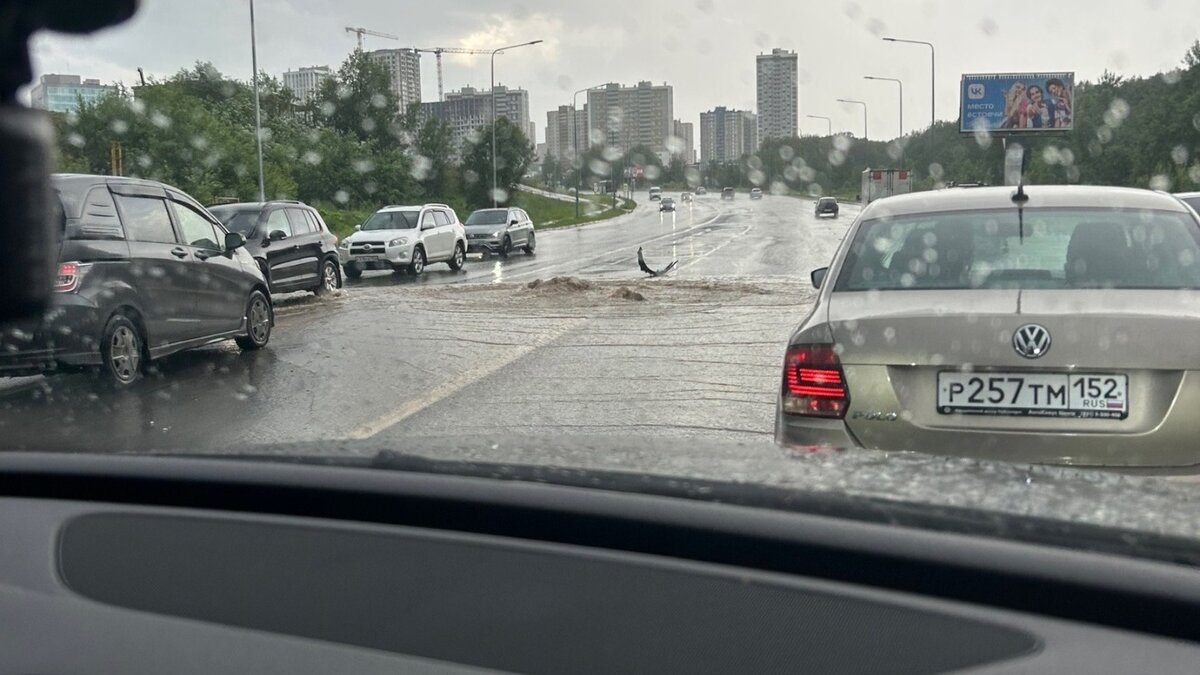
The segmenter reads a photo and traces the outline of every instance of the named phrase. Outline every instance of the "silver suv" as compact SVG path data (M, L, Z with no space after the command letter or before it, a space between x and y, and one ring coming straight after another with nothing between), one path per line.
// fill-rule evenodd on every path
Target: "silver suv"
M346 276L353 279L360 277L364 270L391 270L397 272L407 271L415 275L421 274L428 263L446 262L452 271L461 269L465 261L467 246L466 231L452 208L444 204L427 204L423 206L388 206L381 209L356 228L356 232L339 243L338 254Z
M528 214L520 208L512 207L475 210L468 218L465 225L469 243L468 252L496 253L506 257L518 246L528 254L533 254L536 246L534 225Z

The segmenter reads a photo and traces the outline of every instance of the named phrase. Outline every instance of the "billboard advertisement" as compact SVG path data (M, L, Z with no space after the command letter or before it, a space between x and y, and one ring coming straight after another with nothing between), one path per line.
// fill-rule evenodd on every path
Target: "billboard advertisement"
M1041 73L1020 73L963 75L961 85L960 132L970 133L982 130L995 133L1014 133L1060 131L1070 131L1073 127L1074 72L1045 72Z

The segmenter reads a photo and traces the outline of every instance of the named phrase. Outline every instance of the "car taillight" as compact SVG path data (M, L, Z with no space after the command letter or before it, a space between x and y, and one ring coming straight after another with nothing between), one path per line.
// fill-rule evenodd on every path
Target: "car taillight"
M789 347L786 355L782 387L784 412L790 414L834 418L844 418L849 402L849 392L839 359L832 345L796 345Z
M75 262L60 263L54 285L54 291L62 293L74 292L78 287L82 274L83 266Z

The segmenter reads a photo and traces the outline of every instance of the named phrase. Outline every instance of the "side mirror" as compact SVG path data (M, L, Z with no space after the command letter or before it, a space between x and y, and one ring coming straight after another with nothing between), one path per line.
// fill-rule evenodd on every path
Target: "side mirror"
M829 270L829 267L824 267L812 271L810 276L813 287L820 290Z
M226 251L232 251L242 247L246 244L246 239L241 233L235 232L228 232L225 236L224 247Z
M268 239L271 241L277 241L286 239L287 237L286 233L281 230L277 230L269 232Z
M512 219L509 224L512 225L518 225L519 223L520 222L516 219Z

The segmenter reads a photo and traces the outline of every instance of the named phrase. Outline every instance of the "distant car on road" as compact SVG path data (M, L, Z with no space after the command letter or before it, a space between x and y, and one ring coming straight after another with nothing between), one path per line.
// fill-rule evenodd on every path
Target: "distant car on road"
M833 197L822 197L815 202L815 214L818 218L824 215L832 215L835 219L839 213L839 205L837 199Z
M506 258L517 246L532 256L536 246L534 225L531 219L523 209L515 208L476 209L468 218L465 224L468 243L468 252L497 253Z
M1172 196L1151 191L1106 187L1025 186L1026 201L1014 201L1014 187L943 190L890 197L866 205L827 267L812 272L819 298L789 340L777 404L776 439L791 445L889 450L918 449L934 453L1001 458L1005 461L1134 466L1191 466L1200 463L1200 446L1178 441L1200 434L1194 401L1200 400L1200 356L1187 347L1200 341L1200 217Z
M655 201L661 199L662 193L661 187L651 187L649 191L649 201Z
M695 191L695 194L698 196L707 195L707 188L704 186L698 186Z
M391 270L395 272L407 271L414 275L422 274L427 264L445 262L453 270L459 270L464 266L467 247L466 232L452 208L444 204L426 204L422 206L387 206L375 213L339 244L339 257L347 276L353 279L359 278L364 270Z
M760 188L753 188L750 192L750 199L763 199L763 193Z
M334 291L341 286L341 271L337 250L337 237L331 233L318 212L312 207L297 200L224 204L210 207L209 211L218 218L228 231L241 233L246 239L246 249L257 261L267 278L272 292L311 291L319 295Z
M0 375L25 375L79 367L96 368L106 382L122 388L136 381L149 361L183 350L233 338L242 349L257 350L268 344L274 319L267 281L255 260L244 248L244 236L226 231L215 217L189 196L171 186L147 180L90 175L56 174L50 178L59 210L61 243L53 299L42 319L8 323L0 333Z
M681 203L690 203L694 200L692 192L683 192L680 197Z
M731 187L726 187L722 189L721 200L733 200L735 197L735 189Z
M676 211L676 203L673 198L666 197L661 199L660 204L660 212L672 212Z

